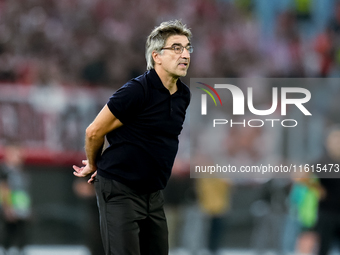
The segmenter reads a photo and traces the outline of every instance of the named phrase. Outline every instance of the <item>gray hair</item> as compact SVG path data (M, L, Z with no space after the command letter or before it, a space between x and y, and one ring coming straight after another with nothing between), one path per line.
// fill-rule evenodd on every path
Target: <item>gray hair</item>
M152 52L155 51L160 52L163 47L164 47L167 40L170 36L177 35L184 35L190 40L192 36L191 30L185 26L180 20L172 20L170 21L163 22L157 27L155 27L148 37L146 43L146 49L145 56L147 64L147 70L153 69L155 63L152 56Z

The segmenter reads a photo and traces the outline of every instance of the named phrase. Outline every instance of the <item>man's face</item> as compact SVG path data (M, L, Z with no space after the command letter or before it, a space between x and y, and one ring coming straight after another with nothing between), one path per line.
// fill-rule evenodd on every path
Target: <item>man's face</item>
M183 52L179 54L174 51L175 50L169 49L164 49L162 54L159 55L161 63L161 68L170 76L176 78L185 76L187 74L187 70L189 66L190 60L190 54L185 47ZM187 37L183 35L173 35L168 38L165 44L164 48L169 48L175 45L180 45L186 47L191 44L190 43Z

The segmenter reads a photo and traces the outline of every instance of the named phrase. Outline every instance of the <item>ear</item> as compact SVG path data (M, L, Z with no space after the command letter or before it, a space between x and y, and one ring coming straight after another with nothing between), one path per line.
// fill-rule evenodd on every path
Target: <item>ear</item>
M160 59L161 54L159 52L153 51L152 54L153 59L156 65L157 64L161 64L161 57Z

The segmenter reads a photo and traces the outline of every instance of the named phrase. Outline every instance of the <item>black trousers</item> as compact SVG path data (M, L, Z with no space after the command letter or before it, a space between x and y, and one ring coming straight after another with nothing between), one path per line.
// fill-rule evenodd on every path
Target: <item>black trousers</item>
M26 220L16 220L18 221L10 222L5 222L4 226L4 230L5 236L4 235L3 245L6 250L12 246L16 246L21 249L26 245L27 237L27 231L26 233L27 228L27 224Z
M331 249L333 246L333 244L337 242L337 245L339 245L340 237L339 238L340 230L340 214L338 213L323 211L319 211L318 219L317 230L319 237L319 249L317 254L320 255L327 255L331 253Z
M168 255L168 232L166 220L163 208L164 199L161 191L147 194L142 194L121 183L97 175L94 185L96 190L97 200L100 216L101 234L105 251L105 255Z

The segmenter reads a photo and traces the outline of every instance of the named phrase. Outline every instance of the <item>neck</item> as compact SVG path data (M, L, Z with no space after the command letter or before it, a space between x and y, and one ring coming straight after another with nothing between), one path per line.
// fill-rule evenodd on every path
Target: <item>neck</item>
M174 94L177 90L177 83L178 77L171 76L166 72L161 69L155 68L155 70L162 82L163 86L167 88L169 90L170 94Z

